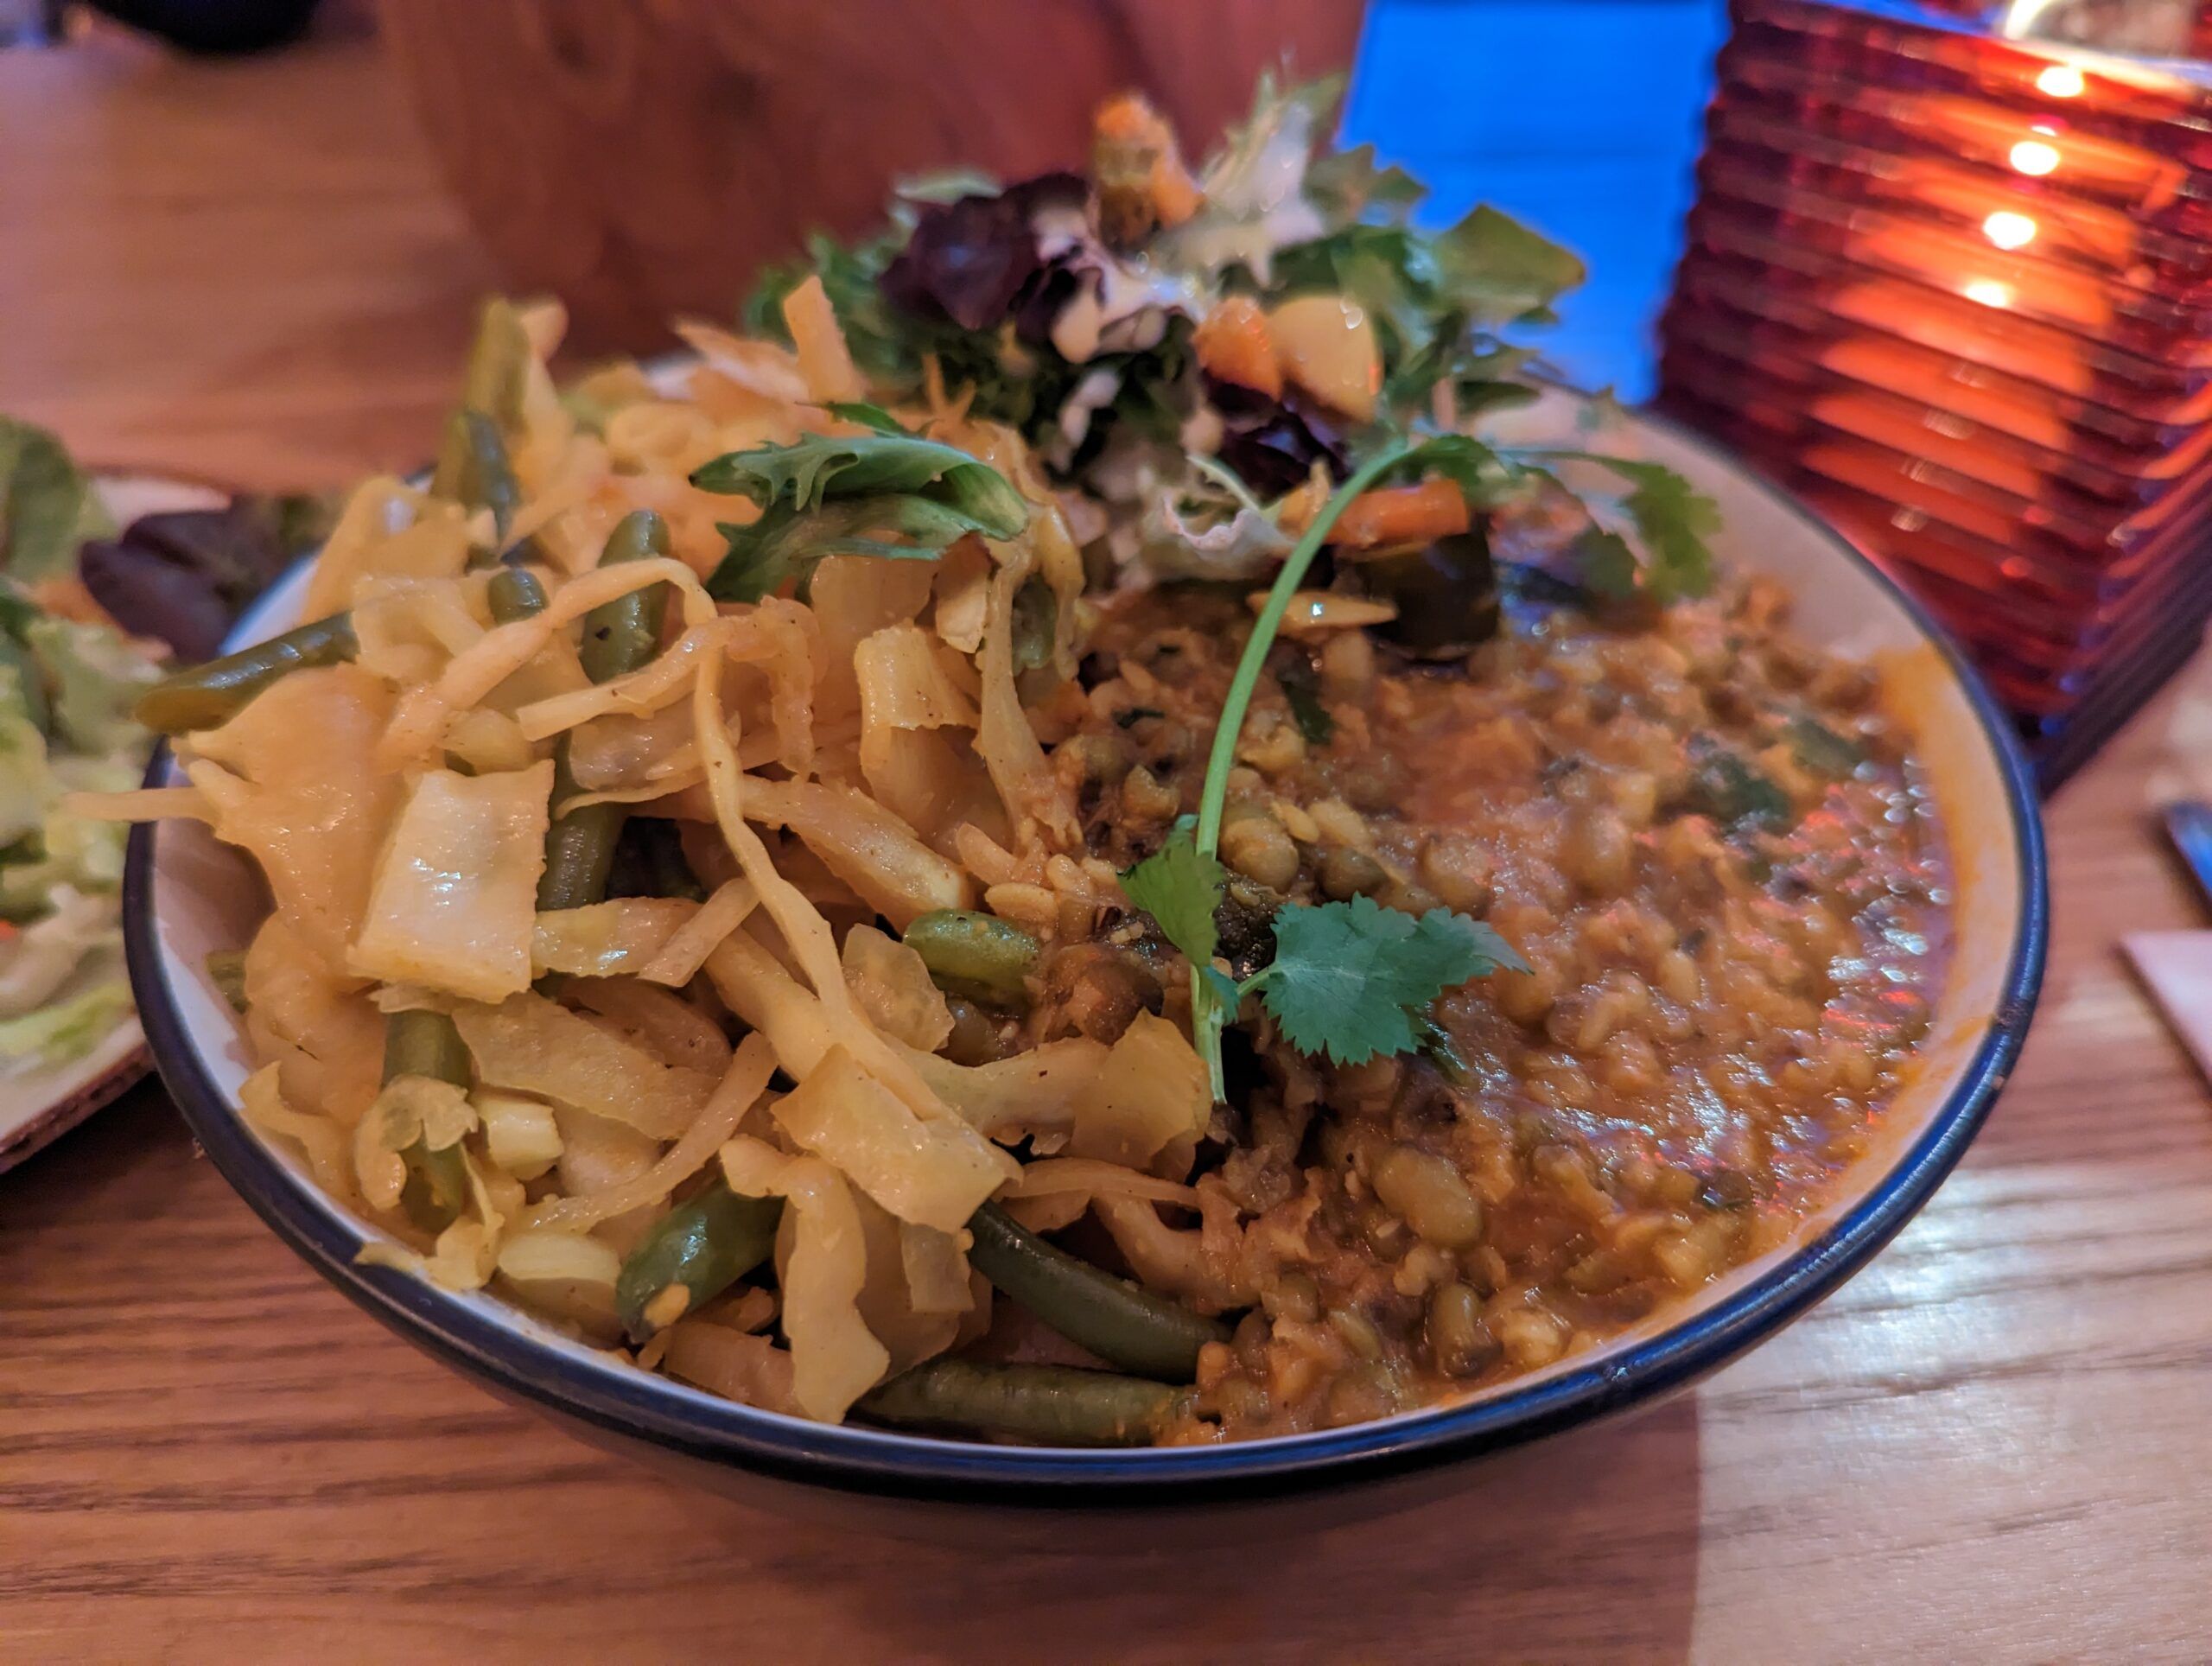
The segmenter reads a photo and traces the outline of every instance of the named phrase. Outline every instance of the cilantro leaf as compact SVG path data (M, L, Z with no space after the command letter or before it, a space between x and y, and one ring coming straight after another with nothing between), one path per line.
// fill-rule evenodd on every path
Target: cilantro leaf
M1133 906L1151 916L1168 939L1197 968L1210 968L1219 941L1215 913L1225 890L1226 870L1216 855L1198 851L1187 818L1179 823L1160 849L1121 874L1121 887Z
M1532 458L1585 462L1602 467L1628 483L1630 490L1621 503L1645 550L1642 563L1618 534L1599 530L1585 534L1577 543L1576 555L1582 581L1593 591L1617 601L1640 590L1663 605L1709 593L1714 579L1713 559L1707 540L1720 529L1721 517L1717 503L1668 466L1586 452L1548 449L1525 454Z
M1639 562L1625 539L1618 534L1592 526L1575 539L1568 552L1573 571L1581 584L1593 595L1608 601L1619 602L1630 600L1636 594Z
M1608 459L1606 466L1631 482L1633 488L1624 503L1652 558L1645 586L1662 604L1708 593L1713 581L1713 559L1707 540L1719 530L1721 518L1718 505L1673 470L1659 464Z
M1362 897L1319 906L1287 906L1275 915L1276 959L1251 982L1287 1040L1301 1052L1354 1065L1376 1056L1413 1051L1427 1032L1415 1027L1438 994L1502 967L1526 971L1526 964L1491 927L1446 909L1433 909L1417 919Z

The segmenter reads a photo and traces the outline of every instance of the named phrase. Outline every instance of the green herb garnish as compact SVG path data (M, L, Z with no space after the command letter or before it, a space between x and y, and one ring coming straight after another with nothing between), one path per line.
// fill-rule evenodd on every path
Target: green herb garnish
M1492 927L1446 909L1433 908L1416 919L1362 896L1317 906L1287 906L1274 916L1275 959L1239 986L1239 994L1257 991L1287 1040L1309 1056L1325 1056L1339 1065L1358 1065L1377 1055L1411 1052L1423 1040L1429 1005L1440 993L1502 968L1526 972L1529 966Z
M1622 502L1645 549L1647 560L1640 562L1620 535L1596 528L1583 535L1577 545L1579 576L1593 592L1609 600L1624 600L1640 590L1662 604L1708 594L1713 580L1713 557L1707 539L1719 529L1720 515L1717 504L1679 474L1663 465L1579 451L1541 450L1521 454L1532 461L1582 461L1602 467L1628 482L1632 488Z
M1368 914L1383 912L1369 901L1363 912L1338 902L1314 908L1292 904L1276 913L1277 960L1240 986L1211 963L1219 939L1213 919L1226 879L1217 855L1230 772L1255 687L1291 599L1344 507L1369 486L1395 470L1418 471L1432 464L1452 478L1474 477L1491 454L1463 436L1447 436L1423 442L1394 442L1360 465L1316 515L1284 561L1238 661L1215 732L1194 825L1179 824L1163 849L1122 875L1122 889L1191 962L1193 1037L1217 1099L1225 1095L1220 1032L1244 995L1258 990L1294 1046L1350 1062L1415 1045L1408 1008L1421 1008L1448 983L1422 988L1432 973L1459 964L1518 965L1495 932L1470 942L1447 925L1374 925ZM1285 929L1318 957L1350 944L1360 966L1382 970L1372 995L1328 1015L1336 996L1313 997L1336 982L1319 960L1309 969L1281 947ZM1310 914L1330 917L1326 925L1307 924Z
M820 407L837 419L857 424L884 435L905 436L912 433L879 404L859 401L831 401Z
M1527 971L1527 965L1492 926L1440 907L1416 917L1382 907L1366 896L1316 906L1287 904L1272 917L1276 953L1271 962L1239 983L1211 963L1220 939L1214 912L1224 893L1226 874L1217 858L1198 849L1188 824L1179 824L1161 849L1123 874L1122 887L1132 904L1148 913L1193 966L1195 1025L1201 999L1211 1021L1205 1053L1211 1069L1219 1071L1218 1030L1246 995L1257 994L1288 1041L1301 1052L1349 1066L1378 1056L1440 1046L1430 1007L1439 994L1500 969ZM1456 1065L1446 1036L1440 1045Z
M1868 760L1866 748L1808 715L1792 719L1786 735L1797 764L1812 773L1837 781L1850 778Z
M794 579L804 579L822 557L843 554L927 560L969 531L1001 540L1018 535L1028 519L1027 503L998 471L953 447L893 431L855 436L810 436L788 446L772 445L713 459L692 473L691 483L702 490L748 497L764 512L751 525L719 525L729 550L707 582L709 593L720 601L757 601ZM832 409L849 420L869 422L860 411L892 421L874 406L845 405Z
M1160 849L1122 875L1122 889L1134 906L1151 916L1171 943L1189 959L1193 968L1210 967L1219 942L1215 912L1225 890L1226 871L1216 855L1198 849L1192 834L1193 817L1181 817Z
M1791 804L1782 789L1732 751L1713 741L1693 744L1689 778L1685 797L1688 807L1732 830L1749 828L1780 829L1791 820Z

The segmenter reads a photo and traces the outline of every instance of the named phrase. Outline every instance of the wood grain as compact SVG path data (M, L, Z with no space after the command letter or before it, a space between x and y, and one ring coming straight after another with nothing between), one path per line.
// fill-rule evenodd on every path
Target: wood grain
M2198 923L2143 815L2152 791L2212 768L2172 737L2204 734L2212 669L2203 662L2051 806L2056 928L2049 992L2016 1081L1961 1173L1872 1268L1802 1323L1684 1400L1474 1471L1449 1503L1260 1545L1105 1550L1072 1533L1012 1555L874 1541L766 1517L668 1485L504 1406L388 1337L305 1270L225 1188L149 1084L0 1183L0 1650L6 1659L1250 1659L1825 1661L2203 1659L2211 1645L2212 1112L2196 1072L2121 968L2121 932ZM363 47L250 66L168 66L112 45L49 56L0 54L0 218L12 255L0 264L0 406L56 421L92 456L264 480L305 480L398 461L425 449L482 265L399 118L384 65Z

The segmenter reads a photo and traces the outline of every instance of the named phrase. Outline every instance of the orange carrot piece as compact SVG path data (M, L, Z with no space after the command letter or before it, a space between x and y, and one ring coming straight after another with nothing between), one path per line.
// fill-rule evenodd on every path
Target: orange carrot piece
M1219 379L1258 391L1272 397L1281 397L1283 377L1266 317L1252 298L1239 296L1223 300L1198 326L1194 338L1200 365Z
M1471 525L1466 500L1459 485L1446 479L1433 476L1416 485L1370 490L1354 499L1342 511L1329 536L1329 542L1360 549L1424 542L1467 531Z

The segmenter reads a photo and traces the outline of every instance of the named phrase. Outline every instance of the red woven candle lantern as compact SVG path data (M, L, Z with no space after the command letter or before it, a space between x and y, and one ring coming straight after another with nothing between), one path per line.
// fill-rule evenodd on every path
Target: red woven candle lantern
M1930 605L2014 710L2053 785L2196 649L2212 606L2212 69L2190 60L2127 57L1999 35L1957 7L1738 0L1710 118L1688 248L1662 325L1662 408L1715 434L1826 514ZM2015 7L2050 27L2094 28L2082 7Z

